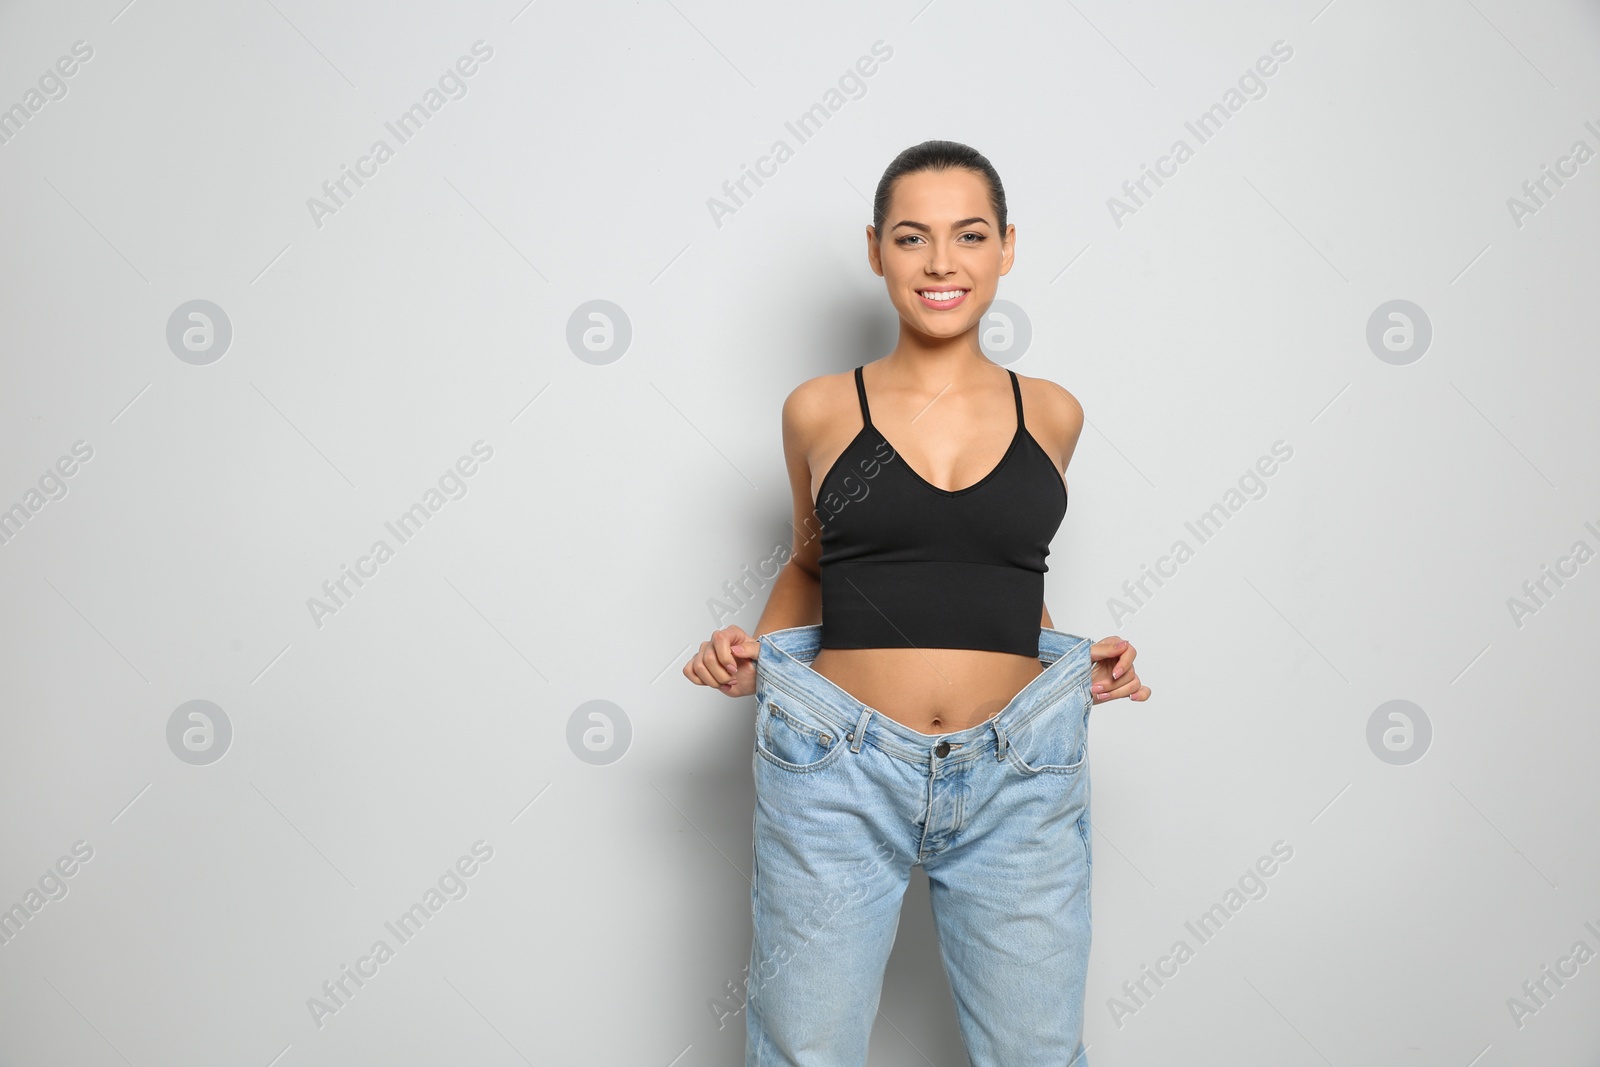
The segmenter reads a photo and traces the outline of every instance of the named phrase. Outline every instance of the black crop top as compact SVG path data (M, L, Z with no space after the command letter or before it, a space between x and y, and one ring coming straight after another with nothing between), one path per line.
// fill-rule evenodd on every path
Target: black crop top
M1016 403L1017 429L1009 448L993 470L965 489L945 490L932 485L910 468L872 423L860 366L854 376L864 425L822 480L814 510L823 526L820 558L823 648L925 647L994 650L1037 657L1048 547L1067 510L1067 490L1052 460L1024 425L1020 384L1009 370Z

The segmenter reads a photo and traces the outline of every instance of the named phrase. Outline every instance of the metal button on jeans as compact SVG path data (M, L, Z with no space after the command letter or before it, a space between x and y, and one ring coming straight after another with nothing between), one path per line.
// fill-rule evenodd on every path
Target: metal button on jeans
M935 755L942 758L948 755L951 747L947 741L940 741L934 750Z

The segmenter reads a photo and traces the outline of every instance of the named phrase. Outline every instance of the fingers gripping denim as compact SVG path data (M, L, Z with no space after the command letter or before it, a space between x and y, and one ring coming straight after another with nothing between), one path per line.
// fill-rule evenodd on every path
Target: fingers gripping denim
M866 706L809 666L820 650L820 624L763 634L757 659L752 951L747 988L747 1067L857 1067L863 1065L911 866L925 867L941 955L972 1067L1088 1067L1081 1043L1085 981L1091 940L1088 722L1091 710L1089 639L1041 626L1040 658L1047 666L992 719L963 731L925 735Z

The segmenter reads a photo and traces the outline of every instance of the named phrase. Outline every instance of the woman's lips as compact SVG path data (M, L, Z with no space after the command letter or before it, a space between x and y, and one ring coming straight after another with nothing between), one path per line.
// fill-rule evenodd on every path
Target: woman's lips
M971 290L959 289L942 289L938 290L917 291L917 295L925 306L932 309L941 310L953 308L959 306ZM956 295L943 300L935 300L926 295L928 291L942 294L953 293Z

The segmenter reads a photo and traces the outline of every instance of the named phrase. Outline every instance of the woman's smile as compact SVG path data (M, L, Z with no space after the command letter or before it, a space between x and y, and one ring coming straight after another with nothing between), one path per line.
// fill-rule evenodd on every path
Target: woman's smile
M937 289L925 288L916 290L920 300L928 308L941 310L954 308L960 305L970 289L956 287L945 287Z

